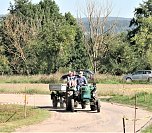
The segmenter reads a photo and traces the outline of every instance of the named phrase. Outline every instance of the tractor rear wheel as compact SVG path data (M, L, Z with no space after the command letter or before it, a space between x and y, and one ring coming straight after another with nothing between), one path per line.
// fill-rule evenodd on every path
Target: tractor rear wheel
M74 112L74 99L71 99L71 112Z
M56 108L58 103L57 98L55 95L52 99L52 103L54 108Z
M60 108L64 108L64 101L63 97L60 97Z
M71 111L71 99L69 95L66 100L66 111Z
M97 112L100 112L100 101L98 99L96 103L97 108Z
M74 103L74 107L78 107L78 102L76 100Z

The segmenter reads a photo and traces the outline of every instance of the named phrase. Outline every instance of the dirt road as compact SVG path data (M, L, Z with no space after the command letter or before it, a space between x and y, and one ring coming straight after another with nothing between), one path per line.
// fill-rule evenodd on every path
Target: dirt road
M133 132L134 130L134 120L133 122L134 114L134 109L129 107L122 106L114 104L101 102L102 108L101 106L101 111L100 113L92 112L89 110L89 105L86 110L83 110L79 108L76 109L76 112L72 113L71 112L67 112L63 109L58 108L56 109L51 108L51 104L50 97L49 95L29 95L28 98L28 104L32 106L38 106L43 109L46 109L52 112L52 116L46 120L38 124L20 128L15 131L18 132L123 132L122 120L123 116L124 116L130 119L129 120L125 120L126 128L126 132ZM6 94L0 94L0 104L9 103L7 102L23 104L24 99L24 95ZM152 113L139 109L137 109L137 118L141 119L136 121L136 131L140 129L140 128L151 118L147 116L152 116Z

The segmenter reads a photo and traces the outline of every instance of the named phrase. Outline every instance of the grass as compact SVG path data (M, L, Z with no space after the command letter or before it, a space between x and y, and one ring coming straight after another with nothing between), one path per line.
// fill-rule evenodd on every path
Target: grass
M55 73L57 74L45 75L33 75L29 76L19 75L7 76L9 75L4 76L0 76L0 83L46 83L44 84L51 83L58 83L62 82L60 80L60 78L62 74L60 73Z
M35 88L30 88L25 91L24 89L15 89L15 90L7 88L0 88L0 93L5 93L10 94L14 93L21 94L26 94L24 93L29 94L49 94L50 92L46 90L40 89L42 90Z
M152 85L142 84L111 84L113 85L107 84L97 84L98 94L100 96L107 96L120 95L133 96L137 93L143 93L141 92L151 93L152 95Z
M151 111L152 113L152 99L151 101L152 97L152 94L144 92L140 93L138 93L136 94L137 98L137 106L139 106L145 108L145 109ZM104 99L106 98L100 99L103 101L114 102L123 104L134 105L135 101L135 95L129 95L131 96L127 95L113 95L112 97L108 98ZM146 128L143 132L147 133L148 132L152 132L152 125L150 125L150 126Z
M0 93L24 93L26 92L28 94L50 94L49 87L49 85L47 84L0 84Z
M118 76L106 74L95 74L94 78L96 83L100 84L98 83L103 84L119 84L123 83L122 76Z
M136 84L97 84L97 87L99 96L122 95L135 95L133 94L138 93L143 92L152 93L152 85ZM0 93L25 93L25 88L27 94L50 94L49 87L49 85L47 84L18 84L14 84L10 83L12 84L0 84Z
M30 75L32 76L16 75L10 76L8 75L0 76L0 83L42 83L46 84L51 83L60 83L64 82L60 80L61 76L66 73L54 73L56 74L44 75ZM94 81L99 84L148 84L150 83L146 81L140 82L142 81L138 82L135 82L127 83L122 80L122 77L124 76L118 76L107 74L98 74L98 73L94 75Z
M24 118L24 107L19 105L0 105L0 132L11 132L15 131L15 129L20 127L24 125L28 125L32 124L37 123L47 118L51 114L48 111L36 108L35 109L31 107L27 107L27 116L28 117Z

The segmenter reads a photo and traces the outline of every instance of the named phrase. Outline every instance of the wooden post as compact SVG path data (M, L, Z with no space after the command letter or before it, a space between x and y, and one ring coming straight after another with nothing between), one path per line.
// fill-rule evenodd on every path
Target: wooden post
M26 92L26 88L25 86L25 91L24 104L24 118L26 118L26 113L27 115L26 108L27 99Z
M34 109L35 107L35 93L34 95Z
M146 102L146 92L144 92L144 102Z
M123 116L123 132L125 133L125 118Z
M136 133L136 111L137 107L136 109L137 103L137 95L135 93L135 109L134 122L134 133Z

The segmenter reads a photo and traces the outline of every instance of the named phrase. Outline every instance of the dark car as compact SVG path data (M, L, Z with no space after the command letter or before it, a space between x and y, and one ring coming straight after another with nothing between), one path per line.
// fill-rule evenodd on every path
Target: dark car
M139 70L131 74L129 74L123 77L123 81L124 79L126 82L137 81L147 81L152 82L152 70Z
M94 78L94 73L90 70L83 70L83 75L88 79L89 79L93 80Z

